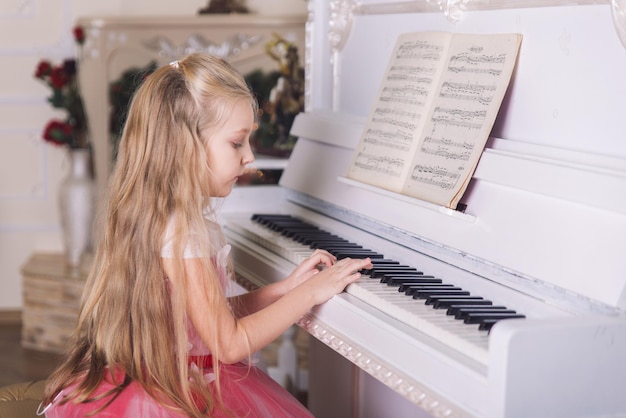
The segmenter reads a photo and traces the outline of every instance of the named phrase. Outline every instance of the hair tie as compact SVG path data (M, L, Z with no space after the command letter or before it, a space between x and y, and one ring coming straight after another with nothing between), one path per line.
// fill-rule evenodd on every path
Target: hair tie
M176 69L180 68L179 67L179 61L177 60L170 62L169 65Z

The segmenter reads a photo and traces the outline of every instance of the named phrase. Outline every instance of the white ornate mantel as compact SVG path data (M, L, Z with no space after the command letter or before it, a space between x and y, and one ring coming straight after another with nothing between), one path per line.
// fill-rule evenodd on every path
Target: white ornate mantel
M76 23L84 28L86 36L81 64L80 79L87 111L93 143L96 180L99 199L102 199L112 166L109 126L109 84L131 67L142 68L153 60L162 65L189 52L206 52L221 56L229 61L243 74L256 69L273 70L278 69L277 63L265 53L265 45L276 33L297 45L304 56L305 28L306 16L264 16L252 14L207 15L184 17L94 17L81 19Z

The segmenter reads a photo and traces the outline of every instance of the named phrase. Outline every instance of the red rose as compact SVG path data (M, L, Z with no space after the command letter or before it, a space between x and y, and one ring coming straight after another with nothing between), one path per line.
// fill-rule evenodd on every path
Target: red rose
M52 69L50 76L50 82L53 88L60 89L65 86L69 82L67 74L64 70L64 66L59 66L61 67L56 67Z
M43 82L51 89L51 93L47 99L53 108L63 110L66 115L65 120L51 120L45 127L43 131L43 139L53 144L66 146L70 148L84 148L89 144L86 136L87 122L77 78L79 58L67 58L56 66L46 59L40 61L33 76ZM74 38L79 46L85 41L85 34L82 27L76 26L73 31Z
M67 77L71 77L75 76L77 72L76 61L75 59L67 59L65 60L64 60L62 65L64 73L65 73Z
M45 60L41 60L38 65L35 73L35 77L39 79L43 79L50 74L52 70L52 66L49 61Z
M85 36L83 28L80 26L75 26L73 30L74 37L76 42L81 45L83 44L85 40Z
M73 130L71 126L65 122L56 120L51 120L45 127L43 135L43 139L56 145L63 145L67 144L72 134Z

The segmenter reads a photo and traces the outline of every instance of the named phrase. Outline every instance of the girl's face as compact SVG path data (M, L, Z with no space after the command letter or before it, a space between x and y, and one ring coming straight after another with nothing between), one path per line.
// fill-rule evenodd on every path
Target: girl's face
M234 185L245 170L246 166L254 162L254 156L250 144L250 136L254 127L254 114L249 101L241 99L237 102L223 124L214 131L209 133L207 146L208 164L212 172L211 185L210 183L212 197L224 197L230 194Z

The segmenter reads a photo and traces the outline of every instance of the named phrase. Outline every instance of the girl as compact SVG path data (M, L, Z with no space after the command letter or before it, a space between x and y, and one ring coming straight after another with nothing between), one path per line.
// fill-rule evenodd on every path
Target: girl
M243 78L226 61L204 54L193 54L161 68L147 78L134 97L123 134L116 166L111 178L105 227L85 290L76 336L66 360L50 377L43 400L47 418L97 416L126 417L299 417L311 415L294 397L253 366L244 363L252 353L274 340L311 308L330 299L359 277L359 269L371 267L370 260L343 260L338 262L328 252L316 251L286 279L242 296L227 298L225 291L232 270L223 236L210 206L210 198L227 196L247 165L254 160L249 140L254 127L257 104Z

